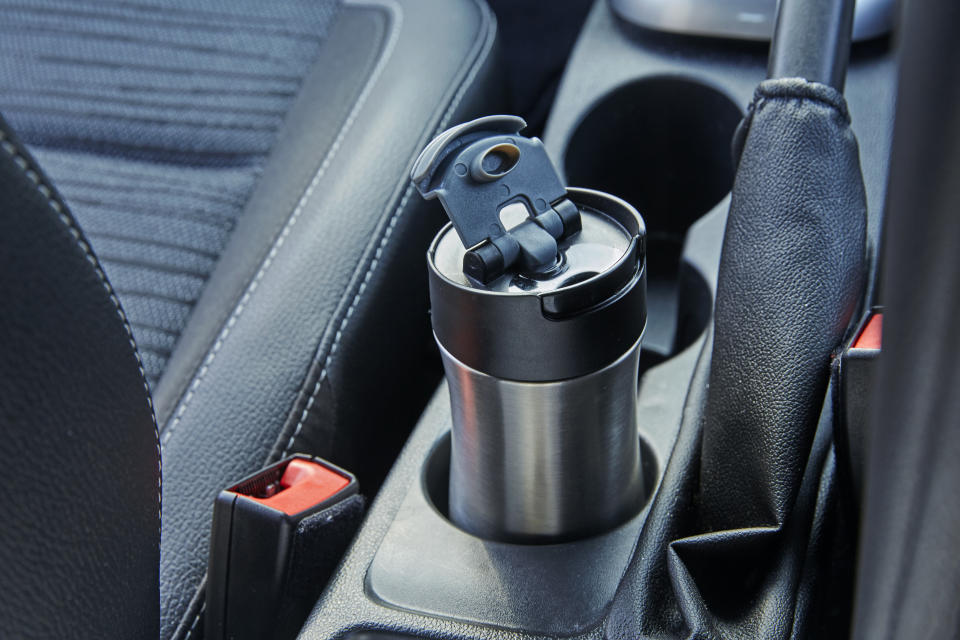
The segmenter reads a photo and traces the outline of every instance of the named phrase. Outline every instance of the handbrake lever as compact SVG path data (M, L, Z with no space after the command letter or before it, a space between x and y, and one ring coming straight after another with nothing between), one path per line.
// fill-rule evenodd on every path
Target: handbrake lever
M840 92L848 54L852 0L816 0L833 17L825 18L806 1L783 0L770 60L771 79L761 83L733 142L738 163L721 259L714 324L715 331L701 460L701 519L706 530L782 526L793 506L810 449L827 386L831 355L840 343L862 298L865 260L866 202L858 151L845 102ZM818 30L797 35L811 25Z
M771 44L768 65L768 78L781 78L800 77L809 81L829 85L842 93L849 59L855 4L854 0L780 0L775 31Z

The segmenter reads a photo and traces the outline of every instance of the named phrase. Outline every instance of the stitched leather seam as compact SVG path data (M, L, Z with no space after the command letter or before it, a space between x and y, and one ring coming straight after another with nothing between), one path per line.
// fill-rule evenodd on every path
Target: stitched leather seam
M369 279L376 269L382 254L401 215L402 210L406 205L412 193L412 185L406 191L397 208L392 215L391 220L381 239L372 261L339 326L330 349L325 358L320 373L295 427L282 452L279 459L285 458L302 430L307 418L315 403L332 359L338 348L344 331L359 301L366 289ZM312 363L311 368L321 360L317 357Z
M55 197L53 190L42 180L40 172L33 167L28 159L19 153L4 131L0 128L0 146L34 185L64 225L87 260L92 266L122 323L138 367L155 433L158 461L157 469L158 473L158 533L162 514L162 467L159 429L154 410L150 389L146 379L144 367L131 327L113 288L98 261L69 214L65 205Z
M340 324L324 363L324 367L307 403L307 408L303 412L294 433L290 438L281 458L287 456L287 451L300 431L315 401L332 356L338 347L342 334L360 299L372 274L375 270L383 251L404 208L412 194L414 188L412 183L406 190L399 204L391 215L391 221L380 241L373 260L368 267L363 280ZM346 129L359 112L359 108L365 100L381 70L385 66L399 33L402 22L402 11L392 0L381 0L383 5L390 4L395 8L396 20L388 43L380 60L372 73L357 102L334 143L337 148L345 135ZM494 38L488 38L477 62L465 78L444 114L437 129L437 133L442 131L467 92L473 80L479 72L493 47ZM291 219L301 210L322 176L326 166L333 157L329 151L324 162L299 201ZM222 343L239 314L236 309L214 346L214 350L219 350L218 342L222 348ZM188 640L204 609L205 604L197 610L184 640ZM255 280L261 276L279 245L272 249ZM202 375L213 361L214 351L210 352L198 378ZM238 305L240 311L254 288L249 289ZM164 434L164 442L168 441L170 432L175 428L173 423ZM288 221L287 225L281 235L284 239L292 224ZM319 351L310 367L312 368L321 360ZM195 378L188 393L188 398L198 384ZM481 3L473 0L482 13L485 9ZM198 594L202 591L206 577L198 587ZM174 421L179 422L179 416L175 414ZM177 414L182 415L182 410L178 408ZM185 397L183 402L188 402Z
M380 58L320 166L298 202L262 264L221 331L207 356L180 403L168 428L164 430L162 444L166 445L181 422L182 418L215 359L266 273L270 268L313 193L340 149L347 134L355 121L392 54L398 38L402 19L398 14Z
M293 447L314 405L347 325L364 293L371 277L378 267L383 251L386 247L399 220L414 190L414 184L409 184L400 202L391 215L390 222L381 239L356 293L341 322L335 335L334 340L324 360L320 373L295 427L279 459L285 458ZM444 130L482 67L492 47L494 38L488 38L476 62L465 78L442 117L434 133L438 134ZM321 356L319 351L310 368L312 368L319 363Z
M200 607L184 639L184 640L188 640L193 637L193 634L202 615L205 609L205 601Z
M848 121L849 117L842 108L828 100L814 96L798 94L794 95L774 94L770 95L762 94L758 92L756 104L759 109L761 105L768 103L788 102L793 101L810 102L825 107L834 112L842 118Z
M762 81L755 90L754 101L758 109L763 102L789 101L793 100L808 101L821 105L837 113L848 126L850 122L850 113L842 94L832 87L820 83L807 81L800 78L782 78Z
M172 422L163 434L163 444L167 443L181 420L197 389L266 272L269 268L314 191L339 150L346 136L360 112L391 56L397 42L402 24L402 13L397 6L394 12L395 18L392 22L390 34L379 59L320 166L298 202L273 246L222 330L176 411ZM204 610L205 603L196 612L191 625L183 640L190 638ZM205 578L197 588L197 595L203 592Z
M205 609L205 591L207 579L207 573L205 572L189 603L186 611L180 623L175 629L172 635L173 638L177 637L179 633L185 626L188 618L191 622L182 640L188 640L196 627ZM196 606L195 613L189 618L190 611L194 610Z

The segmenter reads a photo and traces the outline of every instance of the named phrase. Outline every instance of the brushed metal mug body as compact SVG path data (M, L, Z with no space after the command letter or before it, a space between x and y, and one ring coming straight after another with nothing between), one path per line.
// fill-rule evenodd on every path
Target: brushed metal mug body
M442 355L450 396L453 420L448 501L450 519L461 528L483 539L519 543L555 543L612 530L638 512L643 496L636 395L641 338L646 325L646 227L638 211L622 199L595 190L566 187L539 139L519 135L526 123L514 116L490 116L452 127L432 140L417 159L410 178L425 199L439 199L451 222L437 233L427 252L432 327Z
M494 378L461 363L439 344L449 388L453 420L449 498L450 517L460 527L482 538L513 542L552 542L581 537L613 528L636 514L643 496L636 400L640 339L615 362L595 372L575 378L553 382L521 382Z

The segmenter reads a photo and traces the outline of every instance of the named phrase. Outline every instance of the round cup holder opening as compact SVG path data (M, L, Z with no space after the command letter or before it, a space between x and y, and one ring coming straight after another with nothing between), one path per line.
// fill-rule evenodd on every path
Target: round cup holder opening
M449 489L451 442L451 432L446 432L436 443L428 455L423 468L422 477L422 488L428 503L444 518L456 526L449 518ZM641 435L639 439L640 449L641 471L643 479L643 493L634 515L640 513L650 499L659 477L659 469L654 451Z
M677 76L655 76L631 82L602 97L578 124L565 149L564 166L568 185L598 189L622 198L636 207L646 221L648 273L648 323L643 347L642 370L662 361L690 345L706 328L713 302L708 286L694 269L683 264L681 257L685 234L691 225L721 201L730 190L735 173L729 145L742 115L740 108L721 92L698 81Z

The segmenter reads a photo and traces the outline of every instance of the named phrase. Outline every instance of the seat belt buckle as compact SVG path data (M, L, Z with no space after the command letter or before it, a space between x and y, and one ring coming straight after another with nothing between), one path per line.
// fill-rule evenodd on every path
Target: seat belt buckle
M355 533L363 513L363 498L358 493L358 483L352 474L322 459L298 454L271 465L220 492L214 503L206 593L205 631L208 639L274 638L279 640L295 636Z
M871 411L874 404L874 389L882 345L883 307L875 307L866 313L850 340L843 348L835 367L839 380L839 416L836 442L840 476L843 481L840 486L848 487L853 505L859 505L862 498L862 480L864 476L866 443L870 436Z

